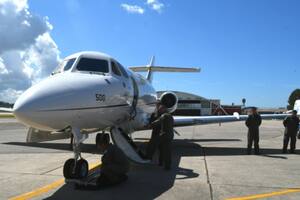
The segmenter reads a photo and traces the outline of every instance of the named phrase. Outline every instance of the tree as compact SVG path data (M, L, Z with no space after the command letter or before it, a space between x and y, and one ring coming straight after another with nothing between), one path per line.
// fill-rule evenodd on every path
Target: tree
M295 101L299 99L300 99L300 89L295 89L290 95L288 101L289 105L287 106L288 110L292 110L294 106Z
M12 108L13 106L14 105L6 102L0 101L0 107Z

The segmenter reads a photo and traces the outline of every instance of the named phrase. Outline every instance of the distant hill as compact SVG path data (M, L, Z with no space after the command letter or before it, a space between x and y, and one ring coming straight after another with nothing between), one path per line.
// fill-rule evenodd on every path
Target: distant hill
M0 101L0 107L11 108L13 108L13 105L15 105L7 102Z

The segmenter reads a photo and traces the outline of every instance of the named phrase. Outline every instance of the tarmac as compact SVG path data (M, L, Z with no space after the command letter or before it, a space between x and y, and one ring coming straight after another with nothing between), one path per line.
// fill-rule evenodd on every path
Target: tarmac
M264 121L261 128L260 139L261 155L246 155L247 130L242 122L227 123L220 126L216 124L179 128L175 128L181 135L175 137L173 145L173 163L172 170L167 172L155 164L147 166L132 164L128 181L112 188L93 191L75 190L72 185L64 183L62 172L64 162L74 154L70 150L69 140L62 140L39 143L26 143L27 128L20 124L14 118L6 119L1 118L0 126L0 199L97 199L197 199L202 200L237 199L241 200L252 199L300 199L300 150L296 151L297 154L281 154L283 134L282 121ZM101 156L95 148L95 133L88 138L82 148L82 156L89 161L90 166L96 166L100 161ZM150 131L135 132L132 136L138 145L145 146L150 136Z

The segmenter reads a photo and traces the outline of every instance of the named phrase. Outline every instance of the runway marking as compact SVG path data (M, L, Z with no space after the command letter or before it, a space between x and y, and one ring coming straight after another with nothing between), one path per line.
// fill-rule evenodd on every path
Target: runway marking
M248 196L232 198L225 199L228 200L251 200L265 198L275 196L285 195L291 193L295 193L300 192L300 188L297 188L293 189L289 189L278 191L268 193L252 195Z
M63 178L42 187L41 187L29 192L19 195L15 197L10 198L9 200L27 200L41 195L42 194L49 192L49 191L61 186L64 185L65 181L65 179ZM89 166L89 170L92 170L101 165L101 163L94 163Z

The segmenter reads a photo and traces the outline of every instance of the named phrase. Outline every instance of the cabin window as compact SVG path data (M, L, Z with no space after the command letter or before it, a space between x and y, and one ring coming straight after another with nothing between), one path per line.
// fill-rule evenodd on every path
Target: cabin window
M121 74L120 70L117 66L115 62L111 62L112 71L115 75L120 76L121 76Z
M108 61L106 60L97 59L87 58L81 58L78 64L77 65L77 70L82 71L98 72L107 73L109 72Z

